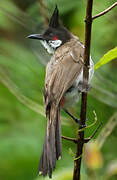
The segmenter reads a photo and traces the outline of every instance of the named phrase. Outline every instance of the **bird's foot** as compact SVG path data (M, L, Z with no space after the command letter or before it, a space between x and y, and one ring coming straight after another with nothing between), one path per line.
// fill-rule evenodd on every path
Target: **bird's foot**
M72 115L68 110L64 109L63 109L65 113L69 115L79 126L81 128L85 128L86 127L86 123L85 125L82 125L80 119L77 118Z

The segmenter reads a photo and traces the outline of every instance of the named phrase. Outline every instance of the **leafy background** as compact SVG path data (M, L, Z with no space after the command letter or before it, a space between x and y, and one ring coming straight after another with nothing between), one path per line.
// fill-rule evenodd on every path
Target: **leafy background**
M34 180L43 179L40 175L38 178L38 166L43 144L46 126L46 120L44 113L42 93L45 73L45 68L43 65L48 59L47 53L43 49L39 42L24 38L31 33L37 33L42 31L56 4L58 4L61 21L67 28L79 37L82 42L84 42L84 24L86 4L85 0L80 1L76 0L73 1L69 0L47 0L43 1L39 0L5 0L1 0L0 7L0 179L3 180ZM89 94L88 101L87 125L90 125L96 121L95 125L87 128L85 136L88 137L98 125L100 121L104 123L95 137L98 146L92 144L90 149L87 145L85 153L87 158L84 158L81 173L81 179L89 180L96 179L110 179L115 180L117 177L117 142L116 144L117 130L116 128L117 120L116 110L117 106L117 62L116 60L96 70L92 83L92 89ZM116 46L117 38L116 34L117 30L116 20L117 18L117 9L115 8L106 15L97 19L93 23L91 52L93 61L97 63L103 55ZM53 174L53 179L55 180L59 179L70 180L72 179L73 164L73 159L75 152L75 145L70 142L63 140L63 155L62 160L57 162L57 167ZM66 136L75 137L78 129L75 123L67 116L62 111L62 134ZM117 1L113 0L103 0L103 2L95 0L94 3L93 14L96 14L108 7L113 3ZM78 106L70 110L73 114L79 117L80 109L80 102ZM89 155L90 150L91 148L91 155ZM96 115L93 112L95 109Z

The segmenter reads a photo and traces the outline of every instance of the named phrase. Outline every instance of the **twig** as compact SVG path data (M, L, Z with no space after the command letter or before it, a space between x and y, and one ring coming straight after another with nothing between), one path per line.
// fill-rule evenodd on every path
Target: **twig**
M96 15L92 17L92 21L93 20L107 13L116 6L117 6L117 2L116 2L108 8Z
M101 122L92 134L89 138L86 138L84 139L84 143L88 143L95 135L100 127L102 126L102 122Z
M90 63L89 61L90 59L90 49L91 33L92 17L92 10L93 0L88 0L87 3L86 15L85 26L85 45L84 58L84 62L87 68L84 68L83 71L83 83L88 84L89 69L88 67ZM76 156L76 160L74 162L74 167L73 180L80 180L80 174L81 164L82 156L81 156L83 151L84 139L84 130L78 133ZM81 123L81 125L85 125L86 119L87 100L87 93L85 92L82 93L81 111L80 117ZM81 157L79 158L77 158L77 157Z
M77 143L77 139L64 136L62 136L63 139L71 141L75 143Z

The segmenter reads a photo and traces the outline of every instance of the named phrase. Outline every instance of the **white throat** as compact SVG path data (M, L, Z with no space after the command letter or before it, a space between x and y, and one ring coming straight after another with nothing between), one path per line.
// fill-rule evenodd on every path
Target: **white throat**
M42 40L40 41L43 46L47 51L49 54L53 54L54 53L54 49L50 46L48 44L46 40Z
M50 46L55 49L58 47L62 44L62 41L60 40L50 40L49 43Z
M47 51L49 54L53 54L57 47L59 47L62 43L62 41L60 40L52 40L48 41L48 44L46 40L42 40L40 41L41 43Z

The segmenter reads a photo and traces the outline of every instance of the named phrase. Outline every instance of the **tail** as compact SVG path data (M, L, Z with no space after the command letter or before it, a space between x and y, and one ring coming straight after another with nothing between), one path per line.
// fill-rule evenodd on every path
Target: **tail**
M52 178L52 173L54 169L56 166L56 160L60 159L62 155L62 151L61 136L61 129L60 112L60 107L56 107L55 105L51 105L50 109L47 114L48 119L47 126L47 130L42 153L39 166L39 173L43 175L44 176L49 175L49 178Z

